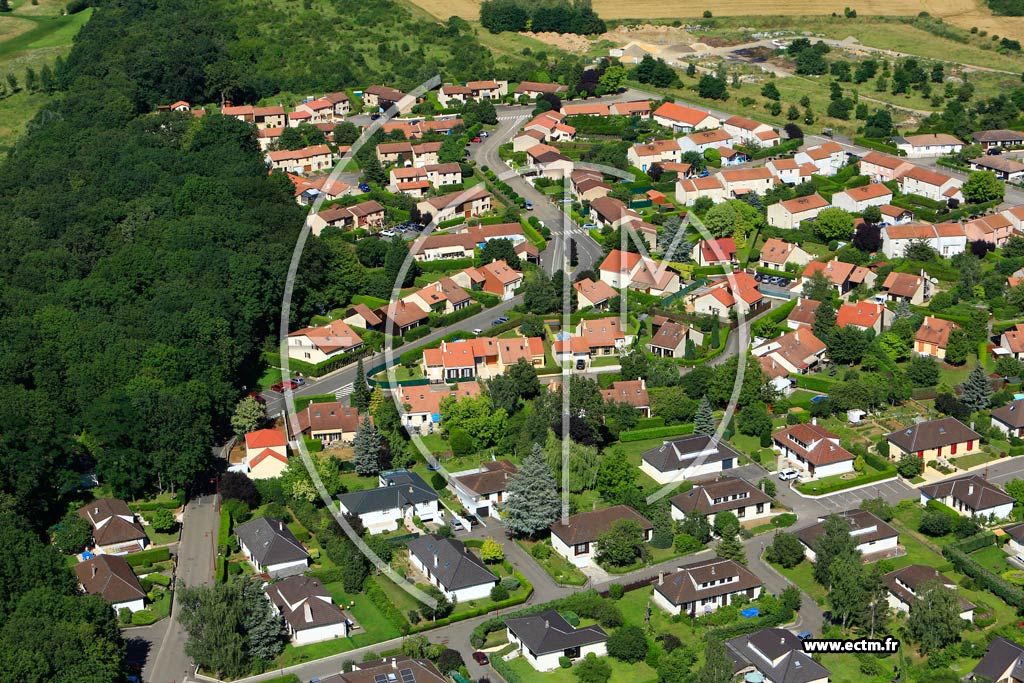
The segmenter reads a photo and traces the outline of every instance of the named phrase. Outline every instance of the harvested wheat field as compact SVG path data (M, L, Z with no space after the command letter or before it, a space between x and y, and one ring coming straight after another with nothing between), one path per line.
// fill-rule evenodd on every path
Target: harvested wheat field
M1003 36L1024 39L1024 17L994 17L981 0L741 0L725 5L709 2L705 5L687 0L648 0L593 0L592 4L596 12L604 19L666 19L699 17L705 9L712 9L717 16L797 16L842 14L844 7L852 7L862 16L912 16L924 11L964 28L974 27ZM415 4L441 19L455 15L472 20L478 19L480 0L411 0Z

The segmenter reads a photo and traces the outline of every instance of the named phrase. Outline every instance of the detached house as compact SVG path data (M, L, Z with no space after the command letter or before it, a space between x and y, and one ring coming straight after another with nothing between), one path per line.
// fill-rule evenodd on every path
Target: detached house
M787 326L792 330L796 330L802 327L811 328L816 318L816 311L820 304L818 301L801 297L797 300L797 304L791 311L787 319Z
M1020 438L1024 433L1024 399L1018 399L998 408L993 408L991 411L992 425L1009 437L1016 437Z
M343 230L363 228L372 231L383 227L385 216L385 208L375 200L369 200L346 207L338 205L333 205L309 218L312 233L317 236L327 227L336 227Z
M936 459L979 452L981 435L951 416L938 419L922 422L885 435L890 447L890 458L897 461L904 455L912 454L925 462Z
M508 460L487 461L477 469L453 474L449 479L448 485L468 512L479 517L490 517L500 520L499 506L504 502L509 482L518 471L517 467Z
M311 403L302 411L297 414L298 432L304 435L320 440L324 446L328 446L339 443L352 443L361 418L357 407L342 407L339 401L321 403Z
M788 426L773 435L773 447L781 454L787 465L791 465L807 473L812 477L821 478L833 475L853 472L855 456L840 445L838 437L815 423Z
M588 565L598 554L597 542L600 535L608 531L616 521L624 519L634 521L644 530L644 541L650 541L653 531L653 524L629 506L617 505L607 508L573 515L564 520L558 520L551 525L551 540L554 551L579 568Z
M589 278L584 279L574 283L573 286L577 293L577 310L591 307L597 310L606 310L609 301L620 294L608 284L602 280L595 282Z
M270 151L266 152L266 158L272 169L289 171L296 173L314 173L332 169L335 159L330 147L326 145L315 145L295 150L284 150Z
M832 194L832 205L852 213L861 213L870 206L881 206L891 203L893 196L892 191L885 185L881 183L872 183Z
M905 273L900 273L893 271L886 278L882 285L881 290L888 300L895 302L905 301L912 305L921 305L930 297L931 283L924 274L916 275Z
M242 553L258 573L264 573L274 578L301 574L306 570L310 555L282 520L268 517L261 517L237 526L235 531Z
M365 106L378 108L381 112L385 112L394 106L399 114L404 114L411 110L415 103L415 98L391 87L374 85L367 88L361 93L362 102Z
M1005 330L1001 336L1001 347L1010 353L1015 359L1020 360L1024 359L1024 324L1019 323L1014 326ZM1011 286L1016 286L1016 284L1011 284Z
M1024 177L1024 163L1004 156L991 156L987 155L982 157L969 160L971 170L991 171L996 174L997 178L1006 182L1019 183Z
M720 512L731 512L742 522L770 517L772 498L758 488L746 481L737 477L726 476L714 481L697 484L689 491L677 495L671 498L671 515L674 520L683 520L688 512L697 512L704 515L710 524L714 523L715 515Z
M449 601L458 603L489 598L491 589L498 584L499 579L463 542L450 538L443 538L434 534L426 534L408 542L409 557L413 568L425 576L428 582L440 589Z
M658 483L663 484L716 475L736 467L740 459L739 454L727 443L709 435L692 435L683 438L664 442L662 446L645 451L641 456L640 469Z
M244 463L249 479L260 479L275 478L281 476L287 466L288 459L287 450L287 440L284 432L279 429L262 429L245 433L245 458Z
M720 128L720 121L708 112L677 104L666 102L653 111L653 117L656 122L676 132L691 132L697 130Z
M628 288L657 296L663 296L680 291L680 276L666 264L631 252L623 252L617 249L611 251L599 267L601 280L613 288L620 289Z
M573 194L581 201L587 201L592 202L597 199L607 196L611 189L610 185L604 181L602 173L591 169L576 169L570 175L570 183Z
M797 324L792 331L770 340L750 351L759 361L765 375L771 378L785 378L795 374L805 374L818 367L825 355L826 345L814 335L811 328L814 316L809 324ZM793 327L794 314L801 308L797 306L789 317L790 327Z
M860 159L859 166L860 174L869 176L873 182L881 183L894 180L915 167L914 165L901 159L877 152L869 152Z
M318 683L398 683L399 679L403 683L447 683L450 679L440 673L434 664L426 659L414 659L400 655L387 658L355 663L351 672L334 674L325 678L320 678Z
M430 523L443 517L437 492L415 472L403 470L393 470L380 473L378 488L339 494L337 498L342 514L356 515L369 533L374 534L396 530L415 516Z
M519 83L514 91L514 96L519 97L524 95L531 99L535 99L545 94L556 94L567 91L566 86L555 84L524 81Z
M363 342L360 336L354 332L348 324L340 320L336 320L320 327L309 327L298 330L289 334L287 338L288 354L290 358L314 364L318 364L327 360L338 357L362 347Z
M505 338L478 337L454 342L443 341L439 347L424 350L422 365L424 374L432 383L449 382L470 379L489 379L501 374L521 359L536 367L544 364L544 347L540 337L525 338L521 337Z
M465 275L459 280L468 280L472 289L484 291L498 296L503 300L507 300L513 297L523 282L523 273L513 269L503 259L490 262L478 268L469 267L457 275Z
M748 314L762 303L764 298L758 289L758 282L745 271L737 270L709 284L698 288L687 295L686 302L686 310L692 313L714 315L721 319L726 318L733 310L738 313Z
M630 405L640 412L642 417L650 417L650 402L645 379L641 378L636 380L612 382L610 388L602 391L602 396L605 402L624 403Z
M811 262L813 257L796 244L790 243L773 237L765 240L760 252L759 262L762 268L780 271L786 271L791 264L802 267Z
M616 229L627 223L640 222L641 218L636 212L628 208L624 202L613 197L603 196L592 201L590 207L590 217L598 226L609 226Z
M905 194L916 194L935 201L946 202L952 199L961 202L965 201L961 189L964 181L942 173L918 167L914 167L898 178L897 181L900 191Z
M740 596L752 600L758 599L764 584L754 573L734 560L715 558L677 567L675 572L668 573L660 572L651 597L654 604L673 615L684 613L693 618L701 617L729 604Z
M950 507L962 516L1001 519L1006 519L1010 517L1016 499L979 475L969 475L960 478L950 479L920 487L922 506L929 500L936 500Z
M381 319L380 329L394 336L398 336L428 321L430 315L418 305L400 300L396 301L392 300L386 305L375 310L375 314Z
M142 526L136 519L135 515L123 500L109 498L102 498L87 504L78 510L78 515L90 523L92 530L92 537L95 554L122 555L143 550L148 543L148 538Z
M968 676L967 680L975 681L979 680L992 681L999 683L1024 683L1024 646L1016 643L1001 636L995 636L990 643L985 654Z
M898 258L903 257L908 247L915 242L924 242L944 258L949 258L966 250L967 240L964 226L958 223L926 224L912 224L890 225L882 227L882 252L889 258Z
M918 355L931 356L944 361L951 331L959 327L953 322L927 315L921 325L915 333L914 340L914 353Z
M480 216L492 210L492 195L481 186L474 187L440 196L429 198L418 203L417 208L421 214L429 214L438 222L443 222L461 216L468 218Z
M841 145L833 141L828 142L799 151L794 155L794 160L798 165L812 164L815 168L814 173L826 176L832 176L846 165L847 154Z
M782 628L766 628L751 634L725 641L726 651L733 663L733 675L743 675L747 681L761 680L765 683L829 683L831 672L804 653L802 641L790 631Z
M442 277L401 300L408 304L415 304L427 313L449 314L467 307L472 303L471 296L449 277Z
M633 145L627 152L627 157L631 165L646 171L653 165L668 162L680 162L682 151L677 140L670 139L668 140L655 140L650 142Z
M266 594L276 612L282 615L292 643L297 646L348 636L353 623L346 613L338 606L334 604L331 596L319 579L303 576L291 576L266 587Z
M955 591L958 584L932 567L918 564L913 564L885 574L883 580L888 590L887 601L890 607L898 612L909 613L917 603L927 585L936 582L944 588ZM960 612L960 618L967 621L973 621L974 604L962 597L958 597Z
M840 328L851 326L863 331L871 329L878 335L886 328L887 319L891 315L887 307L864 300L856 303L843 303L837 312L836 325Z
M732 116L722 121L722 128L741 144L759 147L768 147L777 145L780 140L778 135L770 125L758 122L754 120L740 116Z
M822 210L830 206L829 202L816 193L815 194L778 202L769 206L767 212L767 218L769 225L784 229L796 229L805 221L815 219Z
M654 333L651 340L647 345L648 352L657 357L678 358L685 357L687 342L693 341L694 346L702 344L704 335L698 330L672 320L665 320Z
M635 100L637 101L616 102L609 105L609 110L612 115L617 115L630 117L636 116L644 120L650 119L651 115L651 104L649 100Z
M703 239L697 243L693 251L697 266L732 265L736 260L737 249L733 237L723 237L713 240Z
M1024 144L1024 133L1018 132L1019 131L995 129L975 132L971 134L972 141L980 146L985 150L993 148L1001 148Z
M807 265L801 275L801 287L805 286L816 272L821 272L841 298L847 298L849 293L858 286L863 285L868 288L872 288L877 279L877 275L865 267L834 260L827 262L813 261Z
M896 148L905 153L908 158L939 157L959 153L965 143L951 135L939 133L937 134L925 134L899 137L895 139Z
M79 583L86 594L100 596L109 603L117 614L122 609L127 609L134 613L145 608L146 594L133 570L126 560L119 556L102 554L74 565L74 570Z
M606 643L609 636L598 624L577 628L568 623L562 615L555 610L550 609L532 615L507 619L505 623L507 631L507 640L519 650L521 656L536 670L542 672L552 671L560 667L559 660L563 657L576 661L592 653L599 657L607 655Z
M478 396L480 392L479 382L459 382L454 389L446 385L407 385L400 388L399 399L403 407L399 412L401 416L402 424L410 434L418 432L422 435L433 433L441 421L440 404L446 398L451 397L457 400L468 397Z
M893 554L898 548L898 534L895 529L872 513L865 510L856 509L834 514L847 524L851 535L856 543L856 548L864 558L870 559ZM819 517L817 524L799 530L794 533L805 546L805 556L813 563L816 559L816 548L818 541L825 533L826 517Z
M562 179L573 171L574 162L555 148L546 144L537 144L527 149L527 167L535 170L543 177L554 179Z

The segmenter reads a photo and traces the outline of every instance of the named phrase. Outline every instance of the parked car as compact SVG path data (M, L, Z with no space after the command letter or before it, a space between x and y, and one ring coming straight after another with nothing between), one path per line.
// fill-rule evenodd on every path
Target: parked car
M528 200L524 200L523 205L524 208L529 211L534 209L533 208L533 204L532 202Z
M585 360L581 358L582 359L577 359L576 365L576 369L579 370L584 370L586 367L586 362Z
M810 631L802 631L796 635L802 641L804 641L812 638L813 636Z
M471 139L472 144L473 143L477 143L481 142L481 137L479 136L477 136Z
M264 406L267 402L266 398L260 394L256 392L249 392L248 396L254 399L257 403Z
M489 136L489 132L487 131L481 131L479 134L480 137L485 138Z
M509 321L509 317L502 316L497 318L493 322L492 326L495 326L503 324Z
M801 476L798 470L791 468L786 468L778 472L779 479L785 481L797 479Z
M453 517L448 525L455 531L460 531L464 529L463 525L458 519Z
M279 382L274 384L270 387L271 392L272 391L279 392L283 392L284 388L284 384L283 382Z
M282 384L284 389L289 389L293 390L297 389L300 385L296 380L292 379L282 382Z
M474 334L479 336L480 335L483 333L483 329L481 328L474 328L473 331Z
M380 234L387 237L391 237L395 236L396 233L391 229L385 229L380 231Z
M599 225L591 223L587 223L582 226L583 229L588 230L599 229Z
M361 192L369 192L371 188L368 184L364 183L360 183L358 186Z
M480 666L485 666L489 664L489 659L485 652L476 651L471 654L473 658Z
M1002 150L1000 148L996 147L991 147L993 148L989 148L986 152L987 155L1000 155L1002 154Z

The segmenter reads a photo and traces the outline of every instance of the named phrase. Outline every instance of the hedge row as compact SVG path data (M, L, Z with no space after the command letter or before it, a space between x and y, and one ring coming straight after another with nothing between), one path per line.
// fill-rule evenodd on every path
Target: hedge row
M300 678L295 674L287 674L289 675L282 676L267 680L263 683L302 683Z
M792 280L798 276L794 273L789 273L789 272L759 267L755 269L755 272L759 274L780 277Z
M971 577L986 589L1002 599L1009 605L1019 608L1024 608L1024 591L999 577L971 558L961 550L949 544L942 551L943 556L950 561L956 571Z
M639 418L634 428L639 430L646 429L656 428L665 426L664 417L653 417L649 418Z
M232 521L229 513L225 511L222 511L219 521L218 538L218 549L222 548L227 546L232 528Z
M826 392L831 389L833 382L824 378L804 375L797 375L795 379L797 387L822 392Z
M888 154L898 156L906 156L897 147L883 143L873 139L862 137L854 137L854 143L861 146Z
M428 325L420 325L409 330L402 335L402 338L407 342L411 342L422 338L431 334L434 330Z
M341 355L318 364L312 364L301 360L290 358L288 362L290 371L299 372L308 377L320 377L340 368L355 362L359 359L373 353L372 347L365 345L359 349ZM265 351L262 357L264 362L271 367L280 367L280 354L274 351Z
M166 547L162 547L151 549L128 555L125 558L128 564L133 567L149 565L169 560L170 558L170 550Z
M773 147L759 148L755 150L748 150L744 152L753 160L756 160L780 155L795 151L800 147L804 140L800 138L796 138L781 143Z
M180 489L178 495L173 499L169 501L149 501L137 503L131 503L130 507L137 512L152 511L160 509L164 509L173 510L185 505L185 491Z
M926 504L927 508L939 511L948 517L952 520L958 519L960 515L950 507L937 500L929 499ZM970 551L965 549L965 553Z
M465 222L466 219L464 215L459 217L437 223L436 229L444 229L455 226L460 225Z
M433 621L421 626L412 628L411 633L417 633L430 630L447 625L486 614L494 610L499 610L519 605L527 601L533 592L532 584L518 571L513 573L525 590L519 596L502 601L481 606L474 609Z
M215 559L215 582L220 583L224 582L226 578L226 560L222 555L218 555Z
M986 530L981 533L968 537L957 542L951 545L965 553L970 553L985 547L997 544L997 536L993 533Z
M473 266L475 261L471 258L462 258L460 259L442 259L438 260L421 262L418 265L422 273L433 272L440 272L460 270Z
M798 486L805 495L819 496L828 494L854 487L876 482L894 477L898 473L893 466L888 469L874 472L855 479L834 481L824 485L817 485L813 482L809 482Z
M791 611L787 613L782 612L778 613L771 612L748 619L743 619L737 622L709 630L706 635L707 639L713 637L720 642L755 632L765 628L772 628L788 622L794 617Z
M368 598L400 632L404 634L408 633L410 629L410 625L406 617L402 612L387 596L384 591L376 582L372 576L368 576L363 583L362 589Z
M877 454L869 452L867 452L862 455L866 464L877 470L885 470L890 469L894 466L889 460Z
M575 593L566 597L520 609L512 613L494 617L479 624L471 633L470 642L474 648L482 647L489 633L505 628L506 619L533 615L550 609L574 611L579 617L594 619L607 628L616 627L622 624L622 615L617 606L603 599L593 590Z
M483 304L477 302L453 312L437 318L434 327L448 327L480 313L483 311Z
M524 234L529 241L535 246L542 251L546 246L546 241L537 229L527 220L522 220L521 222Z
M630 442L663 437L689 435L693 433L694 425L692 424L675 425L642 429L638 429L620 432L619 440L623 442Z

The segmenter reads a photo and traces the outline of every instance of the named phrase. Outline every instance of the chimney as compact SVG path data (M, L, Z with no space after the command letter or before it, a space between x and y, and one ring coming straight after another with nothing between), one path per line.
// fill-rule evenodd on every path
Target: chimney
M548 629L549 627L549 621L546 619L545 618L544 625L545 625L545 629Z
M973 495L974 491L974 486L973 482L969 484L968 492L968 496L969 496Z
M817 426L817 419L816 417L812 417L812 424L813 426Z
M92 578L95 578L98 572L98 568L96 564L94 562L91 568L92 570Z
M663 585L664 579L664 573L663 571L659 571L658 578L658 585Z
M397 658L393 657L392 656L391 663L393 669L397 669Z
M279 531L283 532L284 526L283 522L282 520L278 520Z
M780 636L780 645L785 645L785 638L784 636Z
M433 556L434 564L435 569L438 565L438 556L436 552L435 552Z
M313 619L311 608L308 602L303 603L303 613L304 619L306 623L312 623Z

